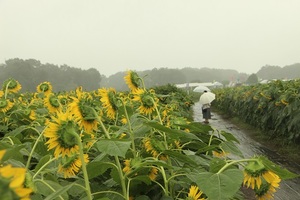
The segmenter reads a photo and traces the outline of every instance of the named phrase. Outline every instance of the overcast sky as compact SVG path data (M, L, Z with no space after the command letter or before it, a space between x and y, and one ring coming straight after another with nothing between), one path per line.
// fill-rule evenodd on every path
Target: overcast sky
M240 72L255 73L264 65L276 65L281 67L300 62L300 0L174 0L0 0L0 64L11 58L32 59L40 60L43 64L48 63L59 65L66 64L72 67L87 69L92 67L98 69L100 73L108 76L120 71L131 70L142 70L165 67L170 68L180 68L187 67L200 68L204 67L222 69L234 69Z

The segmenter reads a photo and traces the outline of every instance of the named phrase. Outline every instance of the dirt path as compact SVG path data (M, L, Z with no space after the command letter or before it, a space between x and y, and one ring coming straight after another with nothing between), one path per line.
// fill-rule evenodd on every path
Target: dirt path
M264 155L277 164L282 166L282 167L286 168L295 173L300 174L300 163L294 163L290 161L286 160L284 156L278 154L275 149L271 149L266 147L257 141L251 138L247 130L243 130L239 127L230 122L230 120L226 120L216 113L212 113L212 119L210 120L210 124L214 129L221 130L231 133L241 142L238 146L243 153L246 158L252 157L254 155ZM280 189L275 193L274 198L276 200L300 200L300 178L297 179L282 181L280 185ZM201 122L203 121L201 110L201 104L197 103L193 106L194 114L194 121ZM246 198L250 200L255 198Z

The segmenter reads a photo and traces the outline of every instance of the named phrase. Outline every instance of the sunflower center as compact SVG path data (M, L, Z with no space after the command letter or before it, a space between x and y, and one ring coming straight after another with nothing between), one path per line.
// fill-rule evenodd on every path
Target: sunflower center
M154 106L153 100L151 96L147 95L146 95L141 98L143 99L141 99L144 106L149 108Z
M40 90L44 92L48 91L49 89L49 85L46 83L42 83L40 86Z
M59 107L59 100L54 96L50 97L49 100L50 104L54 107Z
M18 83L14 80L10 80L9 84L8 82L9 86L8 84L8 89L13 89L17 87Z
M114 92L108 92L108 97L111 107L115 110L117 110L117 103Z
M139 76L135 73L133 72L131 75L131 81L134 86L137 87L139 86Z
M73 126L73 124L70 120L67 125L66 128L62 129L61 132L61 136L60 138L62 143L61 144L64 148L68 148L73 147L77 144L77 139L75 135L73 134L77 134Z
M83 105L84 106L79 107L82 109L80 109L82 114L83 119L89 122L92 122L97 118L94 113L91 107Z
M8 104L6 100L4 99L0 99L0 108L4 108L8 106L6 105Z

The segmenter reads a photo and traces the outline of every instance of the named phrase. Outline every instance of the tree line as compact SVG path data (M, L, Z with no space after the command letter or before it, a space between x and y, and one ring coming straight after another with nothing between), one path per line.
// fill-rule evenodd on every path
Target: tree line
M85 70L64 65L59 66L57 65L47 63L43 65L40 61L33 59L29 59L25 60L17 58L5 60L5 63L0 65L0 82L2 83L9 78L13 78L20 82L23 92L27 91L32 92L36 91L36 86L43 82L47 81L52 84L54 91L66 91L73 90L79 86L82 86L85 90L90 91L95 90L101 87L112 87L119 91L126 91L128 88L124 81L125 71L121 71L107 77L96 69L92 68ZM249 75L245 73L239 73L237 70L227 69L193 68L187 67L181 69L159 68L153 68L152 70L136 71L143 79L146 86L149 87L153 87L171 84L177 84L197 82L210 82L217 81L226 85L230 82L251 83L256 83L260 79L265 79L269 80L274 79L281 79L285 78L290 79L300 78L300 63L289 65L282 68L277 66L264 66L255 74Z
M0 65L0 82L3 83L6 79L12 78L18 81L22 86L22 92L32 92L36 91L36 87L41 83L47 81L51 83L55 92L60 91L68 91L76 89L79 86L81 86L88 91L95 90L100 87L101 75L96 69L92 68L85 70L78 68L71 67L67 65L63 65L59 66L52 64L47 63L43 65L40 61L33 59L29 59L25 60L17 58L5 60L5 64Z

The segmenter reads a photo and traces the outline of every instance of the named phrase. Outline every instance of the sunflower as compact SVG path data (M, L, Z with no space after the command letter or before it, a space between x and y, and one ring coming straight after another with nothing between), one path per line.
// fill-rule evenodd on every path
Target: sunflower
M260 189L261 185L265 182L271 185L272 187L277 188L279 187L279 184L281 180L279 176L271 171L267 170L260 162L251 162L245 167L244 174L244 179L243 184L250 188L250 185L252 189Z
M1 89L0 92L0 99L4 94L4 93Z
M73 118L69 111L65 113L61 112L57 112L56 116L57 117L53 116L52 117L53 122L49 122L44 134L44 136L49 139L46 143L48 146L48 150L55 149L54 154L54 155L57 158L61 153L63 158L65 155L70 156L79 151L79 147L77 141L78 143L76 136L73 134L77 134L78 130L75 123Z
M37 92L42 93L42 92L46 95L47 95L52 92L52 84L51 86L50 82L44 82L40 84L37 86Z
M166 161L167 159L168 158L164 155L160 153L159 152L158 148L155 146L159 146L154 142L156 141L149 139L151 138L144 138L143 142L144 144L144 146L147 152L149 152L154 158L158 158L157 157L161 160L162 160Z
M64 178L68 178L72 177L76 175L80 169L82 165L82 162L79 156L79 154L75 154L69 157L67 156L63 158L62 159L62 160L58 167L58 172L64 174ZM88 163L88 155L86 154L84 154L84 162L87 163Z
M260 189L255 189L255 196L256 196L258 200L270 200L274 198L274 194L276 191L276 190L271 184L267 183L264 183L262 184Z
M155 111L158 101L158 100L155 96L153 92L144 90L145 89L136 89L133 93L134 96L133 101L137 101L140 102L140 105L138 109L141 114L150 114L154 111Z
M52 94L54 93L49 93L44 100L44 103L48 109L50 113L53 113L59 110L60 106L60 102L56 95Z
M189 190L188 197L187 196L186 200L205 200L204 198L200 198L203 193L202 190L201 192L197 186L194 186L192 185Z
M0 97L0 112L6 113L8 111L12 108L14 104L9 100L4 98L3 96L1 99Z
M139 84L140 79L137 73L133 71L128 71L126 76L124 78L125 82L129 88L130 90L134 92L135 90L139 88L140 84L140 82Z
M153 181L156 179L158 173L158 169L154 167L152 167L148 175L148 176L152 182Z
M19 82L18 81L11 78L9 79L5 81L4 80L3 87L3 91L7 91L6 90L9 92L16 93L22 88Z
M106 89L102 88L104 89L99 89L98 91L101 97L100 100L101 101L103 106L106 110L107 116L111 119L115 119L117 108L118 110L117 103L116 94L116 90L112 88L108 89Z
M18 199L25 200L30 199L30 194L33 190L30 188L25 188L24 185L26 174L26 169L24 168L20 168L12 167L10 164L5 166L0 166L0 184L2 189L3 187L3 192L1 189L1 197L4 199ZM0 153L0 160L2 159L5 153L5 150L1 150Z
M97 120L97 116L95 116L95 112L92 107L93 107L89 94L76 90L77 95L77 99L76 97L70 97L74 100L69 105L71 112L74 116L76 121L79 123L80 127L85 129L85 131L89 132L89 133L97 129L98 122Z
M124 165L123 172L125 173L129 173L131 170L131 160L130 159L126 159L125 161L124 159Z

